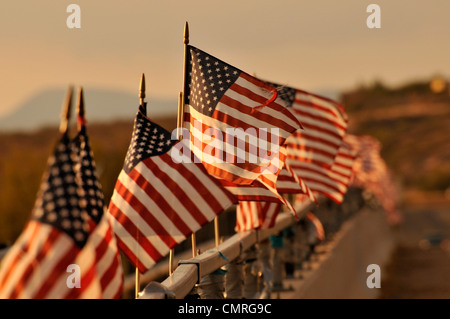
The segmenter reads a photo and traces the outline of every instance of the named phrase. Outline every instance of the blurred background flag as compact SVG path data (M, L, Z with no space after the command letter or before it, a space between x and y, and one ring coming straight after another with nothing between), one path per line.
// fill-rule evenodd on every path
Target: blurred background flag
M240 232L255 229L265 229L273 227L273 226L282 206L280 203L270 202L257 202L240 202L236 209L236 231Z
M96 271L100 282L102 294L102 298L109 299L121 297L123 282L123 273L120 256L116 240L110 222L109 222L104 201L104 195L97 175L96 166L88 137L83 104L80 103L78 121L79 131L74 140L74 145L77 155L77 161L79 164L80 181L84 191L84 200L86 205L86 209L91 225L91 229L95 229L91 236L95 248L96 260ZM82 99L82 91L80 91L80 99Z
M401 222L402 218L400 213L397 208L398 202L398 192L390 171L386 163L380 154L381 148L381 144L375 137L368 135L363 135L359 136L349 134L345 139L347 143L351 145L355 149L357 153L352 173L352 177L350 182L353 186L361 188L373 195L386 212L388 220L391 224L395 225Z
M96 258L95 247L89 237L90 227L87 218L87 213L83 198L83 189L77 184L74 166L72 146L65 132L57 143L53 153L49 160L34 207L31 218L19 238L12 247L3 261L0 271L0 298L100 298L102 295L95 267ZM81 271L80 288L69 288L67 282L69 274L67 270L70 264L77 265Z
M308 186L310 191L329 197L338 203L342 202L348 186L348 175L352 172L347 167L352 165L348 147L342 144L343 139L346 133L348 119L344 109L339 103L325 97L298 89L271 83L278 90L279 98L285 106L291 110L302 124L304 130L298 130L286 139L287 152L286 166L291 168L292 172L290 179L284 175L280 181L280 187L282 182L287 183L295 177L300 181Z
M341 144L343 137L346 133L348 119L344 109L339 103L325 97L298 89L271 83L271 84L277 88L279 100L283 101L285 106L290 109L304 128L304 130L299 130L287 139L288 151L288 157L298 159L304 161L314 161L322 166L331 166Z
M216 177L238 184L249 184L262 174L265 168L269 165L268 161L276 155L286 139L293 132L301 127L294 115L286 108L275 102L277 95L275 88L268 84L192 46L188 46L185 91L185 127L189 129L192 148L197 157L201 159L210 174ZM211 135L220 136L222 144L216 146L214 156L205 152L205 147L212 146L205 142L211 140ZM249 133L248 139L236 137L233 129L239 129ZM271 128L279 131L272 135Z
M352 168L356 157L356 152L349 144L342 142L335 157L331 167L326 166L322 166L314 161L308 162L297 160L289 160L288 162L293 171L302 178L312 191L325 196L340 204L343 200L349 186L353 172Z
M120 248L140 272L144 272L167 254L170 250L204 225L211 221L232 204L237 202L236 197L225 189L217 179L209 175L202 163L196 162L191 152L181 155L181 151L189 148L181 142L171 140L171 134L163 128L149 120L141 107L135 119L134 130L123 168L119 175L109 207L109 213L118 242ZM180 155L181 162L176 163L172 157L174 153Z
M71 90L69 93L64 117L60 129L62 133L49 159L31 217L24 230L3 261L0 271L0 297L7 298L119 298L122 291L123 275L117 246L112 236L111 227L104 214L104 202L102 190L98 179L85 125L82 91L80 89L79 104L79 132L72 142L68 135L68 120L70 116ZM75 270L74 277L70 276L73 269L80 269L79 275Z
M298 217L295 208L286 197L281 194L301 194L305 200L309 200L317 204L317 201L311 189L301 180L286 162L275 180L266 179L264 185L274 193L278 194L279 201L248 201L246 202L240 201L236 211L236 227L237 231L244 231L252 229L269 228L274 225L276 218L282 207L282 204L286 205L289 211L296 217ZM263 179L264 175L257 180Z

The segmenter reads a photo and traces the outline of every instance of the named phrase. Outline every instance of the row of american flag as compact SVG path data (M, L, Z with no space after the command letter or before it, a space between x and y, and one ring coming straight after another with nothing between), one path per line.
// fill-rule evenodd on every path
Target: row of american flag
M373 137L352 135L347 132L348 119L343 107L336 101L302 90L259 79L193 46L188 45L183 117L183 126L188 133L185 139L173 140L171 133L147 117L145 103L138 108L131 140L123 168L118 177L112 197L106 206L89 142L84 115L78 115L79 132L72 140L67 132L61 133L48 162L31 216L22 233L0 264L0 298L121 298L124 273L122 267L121 252L142 274L167 255L169 251L230 207L236 207L236 232L272 227L278 214L285 208L296 216L295 208L285 194L293 194L295 201L316 201L321 195L341 204L349 186L353 185L367 189L377 196L387 211L395 215L395 191L386 165L380 155L380 145ZM230 134L229 128L279 130L277 138L255 135L257 143L241 140ZM79 288L68 285L69 265L77 265L80 270ZM225 143L211 146L211 132L220 133ZM246 160L254 153L264 154L263 160L256 162ZM173 153L185 160L174 162ZM211 158L227 158L227 161L215 161Z

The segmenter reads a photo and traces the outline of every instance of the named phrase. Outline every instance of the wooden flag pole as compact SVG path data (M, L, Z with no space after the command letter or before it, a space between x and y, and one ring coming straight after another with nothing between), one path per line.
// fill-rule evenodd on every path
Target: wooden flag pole
M81 122L84 121L85 110L84 103L84 96L82 87L81 86L78 90L77 110L78 119L77 123L77 127L78 131L80 131L82 127L83 123Z
M179 140L183 138L181 129L183 126L183 121L185 106L185 90L187 75L187 61L188 55L189 33L189 26L186 20L185 24L183 40L184 48L183 74L183 84L182 86L183 90L180 94L178 108L178 112L177 127L179 130L178 134ZM197 254L196 249L196 237L194 232L191 236L192 246L192 254L194 258Z
M184 35L183 39L184 49L183 72L183 83L182 88L184 89L180 93L178 107L178 111L177 128L179 128L180 129L178 133L179 139L183 138L182 134L181 129L183 126L183 122L185 107L185 100L186 98L185 93L185 89L187 77L187 69L188 49L187 47L189 43L189 29L188 22L185 22Z
M218 217L215 217L214 220L215 237L215 244L217 248L220 244L219 228L219 224Z
M144 100L146 96L146 88L145 77L144 73L142 73L141 78L139 90L139 94L140 104L144 109L146 113L147 112L146 105Z
M145 77L144 73L142 73L140 83L139 90L139 94L140 104L143 108L146 114L147 110L146 105L144 100L146 96L145 91L146 91L145 84ZM138 267L136 267L135 270L135 299L139 298L138 297L139 292L140 288L140 273ZM137 232L136 239L139 244L139 235Z
M135 299L137 299L139 294L140 286L140 273L138 267L136 267L135 270ZM138 244L139 242L139 234L138 233L136 237Z
M73 88L69 87L65 100L62 107L61 120L60 126L59 129L60 133L63 134L67 132L69 127L68 125L70 117L71 110L72 104Z

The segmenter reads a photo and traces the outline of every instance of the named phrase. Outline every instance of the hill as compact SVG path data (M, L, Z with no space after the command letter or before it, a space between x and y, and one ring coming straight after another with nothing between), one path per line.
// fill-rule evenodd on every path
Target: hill
M41 91L30 97L17 107L13 113L0 117L0 132L16 132L18 131L29 132L37 130L47 126L55 126L59 124L62 103L65 99L66 89L58 88L53 88ZM137 96L129 93L110 89L84 88L84 95L87 112L87 117L90 122L100 122L105 123L120 119L129 120L133 120L139 100ZM168 116L172 114L177 114L177 103L176 99L172 100L156 99L150 97L146 99L151 106L151 111L153 116ZM72 102L75 102L76 97L75 95Z
M396 89L388 88L378 82L371 86L343 93L341 99L349 115L349 132L356 134L369 134L379 139L382 144L381 154L393 172L400 184L405 188L427 191L444 191L450 187L450 141L448 132L450 127L450 93L448 83L439 91L433 90L432 81L410 83Z

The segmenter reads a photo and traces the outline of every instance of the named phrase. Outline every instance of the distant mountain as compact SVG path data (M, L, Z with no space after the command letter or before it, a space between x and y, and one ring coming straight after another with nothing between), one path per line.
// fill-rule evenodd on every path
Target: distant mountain
M66 89L49 89L32 96L18 107L15 112L2 117L0 117L0 132L31 131L47 126L59 125L60 119L61 109L66 93ZM84 96L86 112L86 117L89 122L105 122L120 119L133 119L137 110L139 100L137 96L124 92L102 89L84 89ZM149 114L155 117L177 115L177 99L171 100L154 99L150 97L147 98ZM74 90L73 105L75 110L76 103L76 90ZM72 115L76 115L74 109Z

